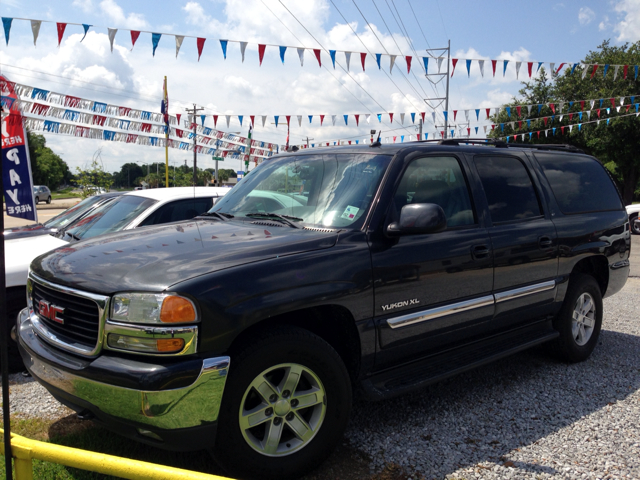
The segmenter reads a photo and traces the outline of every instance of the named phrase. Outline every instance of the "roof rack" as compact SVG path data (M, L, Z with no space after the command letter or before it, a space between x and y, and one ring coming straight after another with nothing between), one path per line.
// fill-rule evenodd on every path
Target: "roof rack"
M487 138L463 138L459 139L451 138L452 139L436 140L427 140L420 142L435 143L439 145L447 145L458 146L462 144L487 145L496 147L497 148L525 148L539 150L545 150L564 151L578 153L584 153L584 151L572 145L566 144L525 144L507 143L502 140Z

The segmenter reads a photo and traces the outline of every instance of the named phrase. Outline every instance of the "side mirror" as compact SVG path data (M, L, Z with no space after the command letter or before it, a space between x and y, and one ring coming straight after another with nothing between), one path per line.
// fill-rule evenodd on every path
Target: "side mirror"
M434 233L442 231L446 229L446 217L442 208L438 204L425 203L423 204L412 204L406 205L402 208L399 221L389 224L386 229L386 234L393 237L398 236L420 234Z

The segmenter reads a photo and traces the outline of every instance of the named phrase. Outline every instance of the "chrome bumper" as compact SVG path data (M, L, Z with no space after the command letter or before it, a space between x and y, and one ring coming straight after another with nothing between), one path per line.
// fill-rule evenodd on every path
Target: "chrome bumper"
M151 391L135 390L103 383L79 376L62 369L53 364L38 357L29 350L28 344L35 341L40 342L30 321L28 308L20 312L17 322L17 336L22 349L29 354L30 359L23 358L28 369L34 377L46 386L49 385L96 407L106 414L126 421L130 421L160 429L179 429L199 426L214 422L217 420L229 366L230 358L225 356L204 359L201 371L195 382L186 387L169 390Z

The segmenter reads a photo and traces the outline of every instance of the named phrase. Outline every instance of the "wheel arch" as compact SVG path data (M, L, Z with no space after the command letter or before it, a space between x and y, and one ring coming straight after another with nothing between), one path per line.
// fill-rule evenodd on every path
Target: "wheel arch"
M589 275L593 277L599 285L602 296L604 298L609 282L609 265L605 256L601 255L594 255L582 259L576 263L576 264L573 268L571 273L581 273Z

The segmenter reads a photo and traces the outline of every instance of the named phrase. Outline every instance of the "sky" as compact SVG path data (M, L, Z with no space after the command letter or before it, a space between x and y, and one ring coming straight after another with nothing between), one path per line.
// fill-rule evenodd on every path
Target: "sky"
M498 107L516 97L526 77L526 63L517 79L513 62L579 63L590 50L595 50L605 39L616 45L640 41L640 0L555 1L469 0L157 0L1 0L0 16L14 18L9 43L0 49L0 72L14 82L97 101L155 112L161 107L163 76L168 76L170 114L182 113L194 103L205 109L205 126L214 127L213 115L233 115L229 129L221 116L217 128L247 136L248 120L241 127L236 115L257 115L253 138L284 145L287 133L284 115L291 115L291 144L316 143L368 138L371 129L382 130L382 138L415 138L417 127L411 123L410 112L428 112L424 132L436 131L430 116L437 101L424 99L445 96L444 79L435 88L425 77L418 58L427 54L426 49L446 47L450 40L452 58L487 59L483 77L474 61L469 77L463 62L458 64L454 76L450 78L449 111ZM118 171L123 164L134 161L142 163L164 162L163 148L46 134L47 144L74 169L86 166L98 148L106 171ZM19 18L94 25L81 43L83 27L69 24L59 48L55 23L42 23L36 47L29 22ZM389 57L383 57L381 71L371 54L388 53L394 55L413 55L412 72L407 74L405 61L400 56L389 74ZM505 76L491 76L490 59L513 61ZM192 163L192 153L169 149L171 164ZM295 47L321 48L322 68L310 50L306 50L302 67ZM337 52L335 70L325 49L353 51L348 73L344 53ZM152 57L151 32L163 33L156 52ZM106 27L118 29L111 53ZM199 62L195 37L207 38ZM176 59L175 35L187 35ZM211 158L199 155L198 167L213 167ZM142 31L133 49L129 29ZM267 44L261 67L258 56L258 44ZM393 125L385 113L380 124L375 114L394 111ZM219 39L228 39L227 58L223 57ZM240 161L227 161L223 168L241 169ZM239 44L231 40L248 42L243 63ZM368 52L365 72L360 65L360 52ZM444 106L438 106L436 124L442 124ZM278 45L289 46L282 64ZM437 72L436 62L432 60L429 73ZM471 128L485 124L472 118ZM344 125L343 114L350 114L349 125ZM331 125L330 115L337 115L336 126ZM278 127L274 125L274 115L281 115ZM302 126L298 126L297 115L303 115ZM318 115L326 115L321 128ZM358 127L353 114L361 114ZM263 128L261 115L269 115ZM456 121L465 123L460 111ZM370 124L365 121L365 114L371 114ZM399 113L407 114L401 123ZM314 115L311 125L307 115Z

